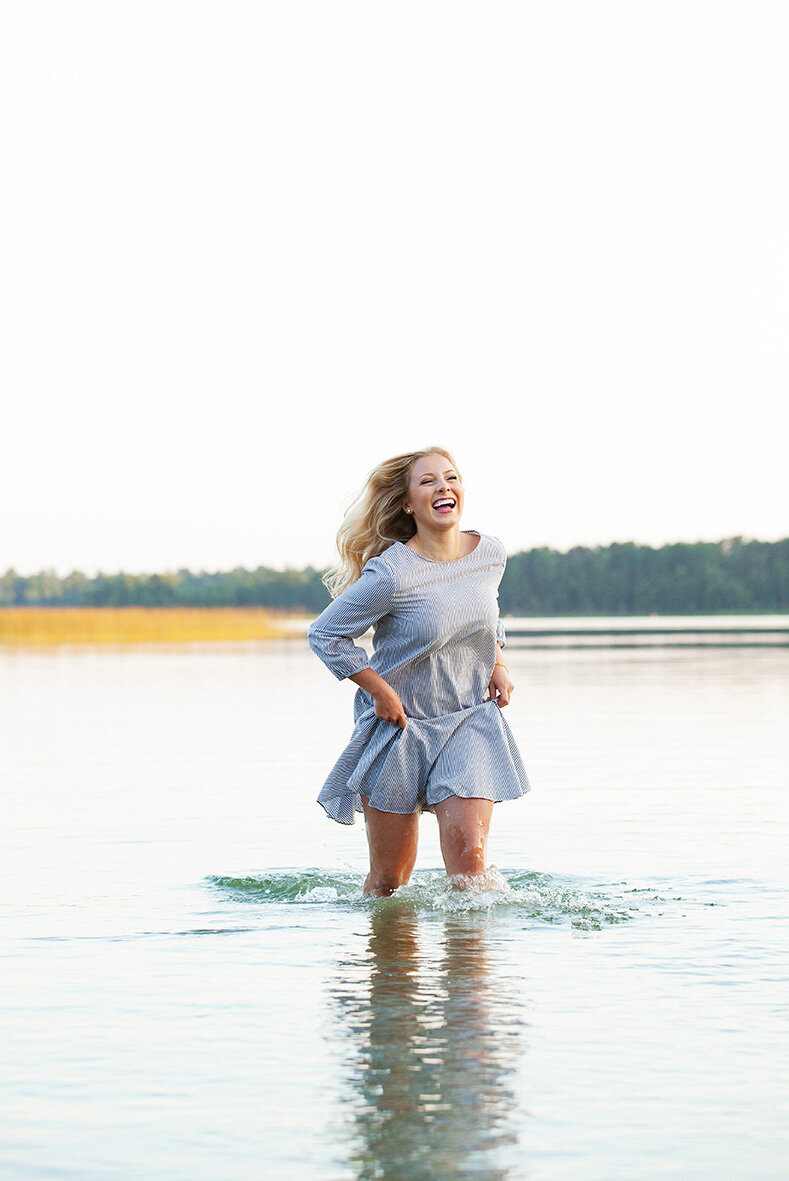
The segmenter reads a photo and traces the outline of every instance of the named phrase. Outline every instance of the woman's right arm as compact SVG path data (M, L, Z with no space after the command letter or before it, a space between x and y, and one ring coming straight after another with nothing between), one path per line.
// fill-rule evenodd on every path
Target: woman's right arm
M400 697L384 678L369 667L356 674L352 675L349 679L353 681L374 698L376 716L395 725L405 729L407 722Z
M399 696L385 680L370 668L367 651L352 642L391 610L395 590L394 575L380 559L374 557L365 566L359 579L336 598L310 626L308 636L310 647L338 679L351 679L374 698L376 716L397 725L405 727L406 719Z

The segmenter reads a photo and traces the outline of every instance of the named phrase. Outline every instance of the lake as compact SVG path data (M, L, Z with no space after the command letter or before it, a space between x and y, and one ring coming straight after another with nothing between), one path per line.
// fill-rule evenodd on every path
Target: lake
M785 1178L789 1173L789 962L788 783L789 649L779 643L735 641L721 643L532 642L514 637L505 657L518 686L507 714L535 788L529 797L494 808L489 857L500 873L498 888L461 894L445 888L434 817L423 816L416 876L390 900L360 897L367 856L363 826L341 827L326 819L314 798L350 734L353 686L337 683L298 638L257 643L160 647L18 649L2 651L3 936L0 1176L21 1181L324 1179L514 1179Z

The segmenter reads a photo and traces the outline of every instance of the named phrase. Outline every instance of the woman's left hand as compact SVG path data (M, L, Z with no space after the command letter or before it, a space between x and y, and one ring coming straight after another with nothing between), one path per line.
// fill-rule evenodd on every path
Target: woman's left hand
M496 665L493 670L493 674L489 684L490 701L496 701L500 708L509 704L512 692L515 686L513 681L504 665Z

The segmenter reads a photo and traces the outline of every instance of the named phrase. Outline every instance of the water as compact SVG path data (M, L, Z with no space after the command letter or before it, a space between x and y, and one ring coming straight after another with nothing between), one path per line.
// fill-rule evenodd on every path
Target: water
M788 651L781 647L509 648L507 660L519 686L508 714L536 788L529 798L495 808L490 853L497 870L485 891L452 892L441 873L435 818L422 818L420 856L412 884L389 899L363 899L364 832L327 821L313 798L350 732L350 686L338 684L297 640L263 644L118 650L5 651L2 656L3 917L0 1175L5 1179L368 1179L785 1178L789 1172L787 777Z

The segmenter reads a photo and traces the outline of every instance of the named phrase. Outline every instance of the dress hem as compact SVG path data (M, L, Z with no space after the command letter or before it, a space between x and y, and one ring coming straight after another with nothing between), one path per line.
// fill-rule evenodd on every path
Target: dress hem
M417 815L423 812L435 813L435 806L454 796L465 799L479 799L488 800L495 804L515 801L529 794L532 789L530 784L525 787L520 787L517 793L497 796L476 793L467 795L456 792L449 792L430 803L419 804L417 808L406 811L399 811L392 809L382 809L372 805L376 810L393 815ZM328 819L346 826L353 826L356 822L356 814L363 814L364 810L359 793L355 793L352 805L348 797L351 793L344 794L324 800L319 797L316 801L324 810ZM333 813L332 807L338 800L342 804L333 810L345 814L350 807L352 817L346 820Z

